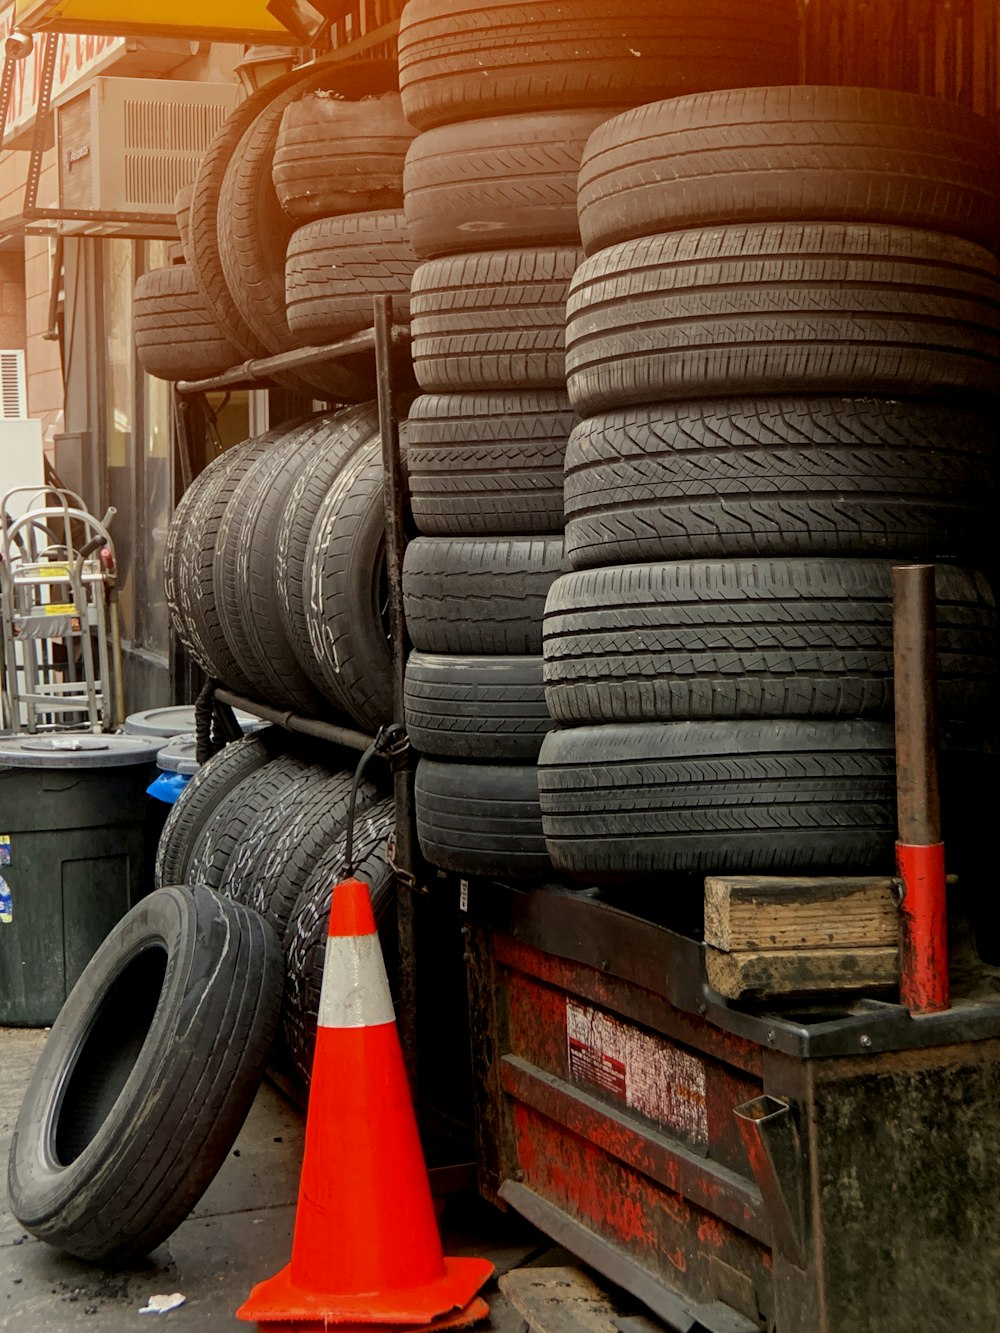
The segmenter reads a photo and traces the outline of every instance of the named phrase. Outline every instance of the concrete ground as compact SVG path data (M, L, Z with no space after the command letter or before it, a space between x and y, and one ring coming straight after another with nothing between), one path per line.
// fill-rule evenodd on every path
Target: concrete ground
M248 1328L233 1315L256 1281L277 1272L290 1257L305 1118L271 1083L264 1084L228 1161L188 1219L143 1264L110 1272L73 1259L26 1235L10 1213L6 1195L6 1163L21 1098L46 1035L39 1030L0 1029L0 1264L0 1330L55 1333L125 1333L130 1330L194 1333L213 1328ZM567 1258L519 1219L505 1216L475 1200L454 1198L447 1203L442 1221L446 1252L487 1255L501 1272L529 1263L559 1263ZM523 1321L497 1290L495 1277L484 1294L492 1307L489 1327L500 1333L517 1333ZM168 1314L143 1316L138 1313L152 1295L184 1293L187 1303Z

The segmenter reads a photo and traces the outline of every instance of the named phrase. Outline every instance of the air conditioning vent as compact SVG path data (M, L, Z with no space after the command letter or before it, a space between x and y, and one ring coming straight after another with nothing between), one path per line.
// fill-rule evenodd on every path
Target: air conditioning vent
M56 108L56 140L59 152L59 198L60 208L124 214L171 214L177 190L193 181L200 159L236 102L238 91L236 85L106 77L97 79L84 91Z
M23 349L0 350L0 410L0 419L20 419L27 417L26 402L25 365Z

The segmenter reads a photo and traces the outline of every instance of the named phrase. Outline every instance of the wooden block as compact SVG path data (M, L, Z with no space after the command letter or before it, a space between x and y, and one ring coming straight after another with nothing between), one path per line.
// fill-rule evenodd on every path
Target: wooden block
M898 947L881 947L818 949L783 951L750 951L724 952L711 947L706 949L706 971L710 985L720 994L729 999L760 998L834 991L870 990L896 986L899 979Z
M592 1277L574 1268L560 1267L542 1268L516 1269L501 1275L498 1281L499 1288L533 1333L622 1333L624 1311L617 1304L613 1296L599 1286ZM663 1333L663 1325L650 1317L629 1313L626 1323L634 1333Z
M705 943L725 952L757 951L783 951L814 948L845 949L896 945L899 930L898 911L892 897L892 880L885 877L778 878L749 876L705 879Z

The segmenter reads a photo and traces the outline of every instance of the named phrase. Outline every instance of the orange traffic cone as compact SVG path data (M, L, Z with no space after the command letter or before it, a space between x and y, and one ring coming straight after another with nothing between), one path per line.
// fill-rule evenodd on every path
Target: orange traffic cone
M324 970L291 1263L274 1277L256 1285L237 1316L257 1323L315 1321L321 1326L355 1324L431 1325L444 1316L443 1327L472 1322L484 1313L473 1299L494 1269L489 1261L477 1258L446 1258L443 1254L396 1029L393 1008L367 886L352 878L335 886Z

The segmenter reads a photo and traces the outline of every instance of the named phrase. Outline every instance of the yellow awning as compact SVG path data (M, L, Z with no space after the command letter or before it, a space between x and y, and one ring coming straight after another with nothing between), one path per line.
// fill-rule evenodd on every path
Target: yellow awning
M15 23L17 28L30 32L60 32L141 37L174 37L242 43L299 44L299 40L265 9L267 0L15 0Z

